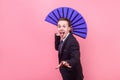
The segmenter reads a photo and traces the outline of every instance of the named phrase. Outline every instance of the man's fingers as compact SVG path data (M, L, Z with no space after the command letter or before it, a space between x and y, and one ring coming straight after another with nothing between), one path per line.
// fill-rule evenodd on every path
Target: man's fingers
M63 61L62 64L65 65L66 63L67 62Z
M55 68L57 69L61 67L62 66L62 62Z
M60 33L57 32L56 34L55 32L56 36L60 36Z
M73 68L69 65L70 64L65 61L61 62L63 63L63 65L69 68Z
M59 64L55 69L57 69L61 66Z
M72 68L70 65L66 63L67 64L63 65L69 68Z
M63 61L55 68L57 69L61 67L61 66L65 66L69 68L73 68L69 65L70 64L65 61Z
M72 67L68 65L67 67L69 68L73 68Z

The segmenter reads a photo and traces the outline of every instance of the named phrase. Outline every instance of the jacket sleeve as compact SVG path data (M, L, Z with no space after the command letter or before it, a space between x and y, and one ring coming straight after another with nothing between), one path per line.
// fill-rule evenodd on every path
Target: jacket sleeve
M55 49L58 50L58 47L60 43L60 36L57 36L55 33Z
M69 66L75 67L78 63L79 65L80 60L80 56L79 45L77 41L73 42L72 41L70 48L70 59L66 61L71 65Z

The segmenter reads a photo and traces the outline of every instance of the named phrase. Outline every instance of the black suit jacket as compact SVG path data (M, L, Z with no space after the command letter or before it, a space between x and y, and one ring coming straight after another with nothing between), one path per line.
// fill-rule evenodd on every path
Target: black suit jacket
M60 67L60 71L62 75L63 79L64 80L83 80L83 74L81 65L80 60L80 50L79 45L77 41L74 36L70 33L66 39L65 40L62 47L61 54L58 50L58 55L59 63L62 61L67 61L70 65L71 67L72 65L72 68L68 68L64 66ZM60 43L60 36L56 36L55 34L55 48L57 51Z

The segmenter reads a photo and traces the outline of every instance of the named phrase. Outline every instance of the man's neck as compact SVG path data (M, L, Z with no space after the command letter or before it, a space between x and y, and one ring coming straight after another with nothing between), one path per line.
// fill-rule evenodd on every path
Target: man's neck
M65 41L65 40L68 36L70 33L65 34L67 35L61 40Z

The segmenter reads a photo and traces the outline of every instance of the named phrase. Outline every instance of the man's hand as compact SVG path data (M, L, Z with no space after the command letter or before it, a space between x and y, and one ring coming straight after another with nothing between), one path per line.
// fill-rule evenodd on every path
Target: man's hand
M60 36L60 40L64 40L62 39L66 36L64 31L61 31L56 33L55 32L56 36Z
M56 34L55 32L56 36L60 36L60 33L58 31Z
M72 68L67 61L61 61L61 63L55 68L57 69L61 67L61 66L65 66L69 68Z

